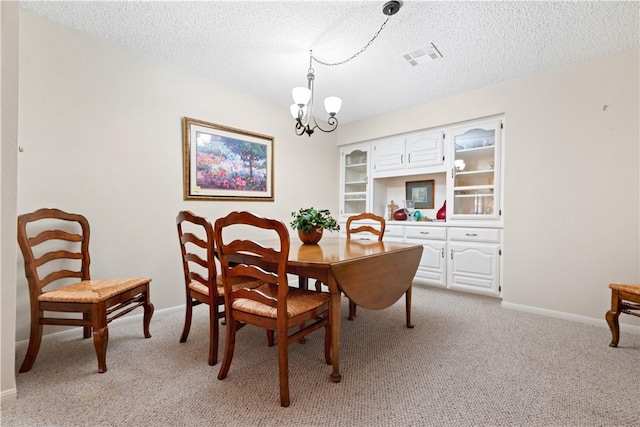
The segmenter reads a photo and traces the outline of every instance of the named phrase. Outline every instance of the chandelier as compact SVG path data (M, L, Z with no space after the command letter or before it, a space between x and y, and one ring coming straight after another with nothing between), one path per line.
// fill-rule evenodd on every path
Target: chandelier
M309 68L307 74L307 87L295 87L292 91L293 103L290 107L291 116L295 119L295 131L298 136L306 134L310 137L314 133L315 129L328 133L334 131L338 125L338 120L336 116L340 110L342 105L342 100L336 96L330 96L324 99L324 106L326 111L329 116L326 122L328 127L324 128L320 126L316 120L314 112L314 91L315 71L313 68L313 61L326 66L336 66L349 62L367 49L373 42L384 28L390 17L398 12L401 6L400 1L387 1L383 7L383 12L387 17L380 28L369 42L357 52L348 58L342 61L334 63L324 62L313 56L313 51L309 50Z

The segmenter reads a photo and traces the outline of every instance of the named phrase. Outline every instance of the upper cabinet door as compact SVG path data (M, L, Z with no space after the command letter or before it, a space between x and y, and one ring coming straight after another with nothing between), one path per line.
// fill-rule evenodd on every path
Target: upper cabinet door
M501 214L500 193L500 173L502 120L494 120L473 123L451 129L451 149L453 154L450 173L447 179L448 183L447 187L448 199L454 202L447 205L447 219L499 219Z
M406 144L407 168L416 168L442 165L444 162L444 143L443 145L444 133L441 131L434 131L406 137Z
M392 170L399 170L405 167L405 137L395 137L397 138L382 139L373 143L373 169L374 173Z

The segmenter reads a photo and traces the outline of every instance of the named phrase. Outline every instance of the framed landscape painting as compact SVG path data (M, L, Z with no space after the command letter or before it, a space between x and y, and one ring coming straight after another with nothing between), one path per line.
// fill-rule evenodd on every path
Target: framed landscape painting
M274 138L272 137L191 118L183 117L183 179L185 200L225 200L274 201L273 174L273 150Z

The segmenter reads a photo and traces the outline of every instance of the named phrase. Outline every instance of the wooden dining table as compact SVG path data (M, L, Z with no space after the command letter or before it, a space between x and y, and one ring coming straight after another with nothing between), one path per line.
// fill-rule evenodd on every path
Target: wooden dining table
M331 296L331 322L333 371L330 379L335 382L341 381L340 364L340 346L341 296L342 292L360 307L375 310L388 308L406 294L406 325L411 328L411 287L423 250L422 245L372 240L349 239L342 237L324 236L318 244L305 244L292 237L288 262L287 273L298 275L301 287L307 287L308 279L316 279L326 285ZM280 245L277 241L257 241L265 246Z

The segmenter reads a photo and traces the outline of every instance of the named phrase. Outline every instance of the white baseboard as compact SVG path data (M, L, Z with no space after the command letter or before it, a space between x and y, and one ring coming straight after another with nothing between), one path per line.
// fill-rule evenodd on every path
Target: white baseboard
M541 308L506 302L502 301L501 305L503 308L535 314L591 325L609 329L608 325L604 317L604 313L601 319L578 315ZM620 323L620 328L621 332L631 333L640 335L640 321L637 325L633 325Z
M10 389L2 391L0 394L0 402L3 404L7 402L15 401L17 398L17 390L15 387Z
M77 335L82 329L82 327L76 327L49 334L43 335L42 340L57 340L72 335ZM129 323L137 321L142 322L143 313L137 313L139 314L130 315L119 318L110 323L112 325ZM180 305L153 311L154 314L161 313L167 313L179 310L184 310L185 305ZM17 342L16 343L16 350L21 349L19 350L25 349L28 345L29 339Z

